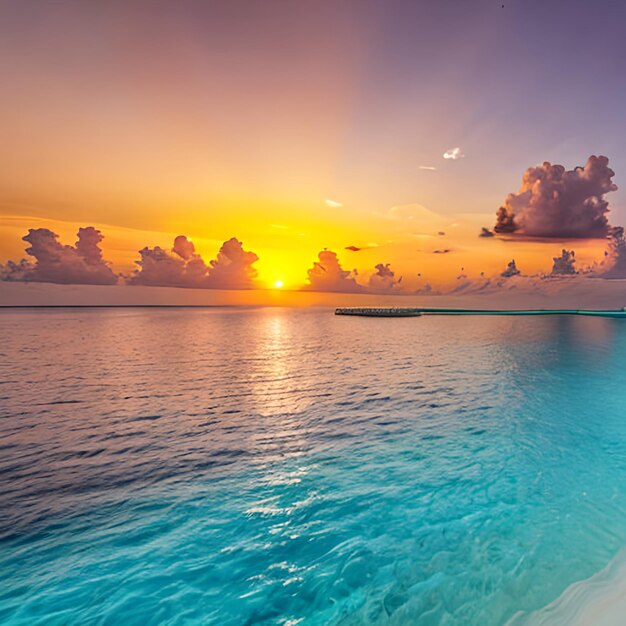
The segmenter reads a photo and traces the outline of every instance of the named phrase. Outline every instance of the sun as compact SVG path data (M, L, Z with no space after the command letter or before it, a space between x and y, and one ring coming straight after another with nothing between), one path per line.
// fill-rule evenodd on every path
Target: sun
M281 279L274 281L274 284L273 282L274 287L278 289L282 289L284 285L284 284L283 280L279 280Z

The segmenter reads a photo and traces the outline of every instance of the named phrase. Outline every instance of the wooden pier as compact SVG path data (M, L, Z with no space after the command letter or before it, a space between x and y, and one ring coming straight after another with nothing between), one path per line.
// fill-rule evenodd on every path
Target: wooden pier
M390 308L374 307L340 307L335 310L336 315L366 316L369 317L413 317L422 315L422 310L415 308L398 308L394 307Z
M522 316L570 315L615 318L626 318L626 308L614 310L553 309L515 310L477 309L443 308L410 307L340 307L335 309L335 315L342 315L372 317L413 317L425 315L467 315Z

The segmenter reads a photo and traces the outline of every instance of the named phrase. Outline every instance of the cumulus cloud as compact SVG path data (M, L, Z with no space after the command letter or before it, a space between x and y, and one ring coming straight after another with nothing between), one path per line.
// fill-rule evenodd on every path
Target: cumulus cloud
M463 158L465 155L461 151L461 147L455 147L448 150L443 154L443 158L449 160L457 160Z
M85 284L104 285L117 283L118 277L103 258L99 245L103 238L101 232L92 226L78 229L76 245L62 245L58 240L58 235L46 228L31 229L23 239L31 245L26 249L26 253L36 259L34 263L24 260L17 263L10 261L4 266L0 266L0 279L7 281L21 281L44 282L64 284Z
M0 280L16 282L21 281L25 282L29 280L29 276L33 273L34 265L25 259L22 259L17 262L10 260L4 265L0 264Z
M318 254L318 261L314 262L313 267L307 271L309 282L305 289L315 291L348 293L361 292L365 291L363 287L356 282L357 270L348 271L342 268L335 252L324 250Z
M139 251L140 259L135 262L139 267L127 280L128 284L138 285L180 287L193 287L202 288L207 286L208 268L202 259L195 252L194 244L183 236L177 236L171 252L158 246L153 248L145 247Z
M253 287L258 272L253 266L259 257L253 252L244 250L241 242L234 237L223 243L219 251L216 259L211 261L208 279L210 288L235 289L245 289Z
M500 274L501 277L508 278L515 276L517 276L521 274L520 270L517 268L516 263L514 259L513 259L507 264L507 268Z
M200 255L196 253L194 243L181 235L175 238L171 251L157 246L153 248L146 247L139 251L140 259L135 263L140 267L127 280L129 284L141 285L197 288L241 289L252 288L257 273L253 265L259 259L255 253L244 251L241 242L233 238L223 244L216 258L207 265Z
M536 238L591 238L608 236L610 229L607 214L609 210L608 203L604 197L606 193L616 190L617 186L611 181L615 173L608 166L608 157L591 155L584 166L568 170L561 166L545 162L541 165L528 168L524 174L519 192L509 194L497 213L495 233Z
M487 238L494 237L495 233L488 228L486 227L482 227L480 232L478 236L482 238Z
M575 267L575 252L563 249L561 255L553 258L553 267L551 272L551 276L568 275L573 275L578 273Z
M192 259L195 255L195 247L192 241L183 235L180 235L175 238L173 246L172 251L179 256L182 260L188 261Z
M391 292L399 286L402 280L402 276L397 279L396 280L394 271L391 268L389 263L386 264L380 263L375 266L375 273L369 278L368 287L370 291L377 292Z

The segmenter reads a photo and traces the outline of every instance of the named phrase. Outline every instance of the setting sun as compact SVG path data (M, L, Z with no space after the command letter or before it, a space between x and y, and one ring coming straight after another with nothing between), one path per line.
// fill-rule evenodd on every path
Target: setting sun
M284 284L283 280L275 280L273 284L275 288L280 289L282 289L284 285Z

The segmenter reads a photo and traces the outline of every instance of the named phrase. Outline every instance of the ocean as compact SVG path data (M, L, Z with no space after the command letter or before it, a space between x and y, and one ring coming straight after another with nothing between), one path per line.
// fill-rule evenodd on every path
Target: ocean
M14 626L89 624L341 625L378 624L442 625L571 624L586 602L567 603L568 596L583 597L603 572L621 571L622 548L626 545L626 320L564 317L428 317L388 319L336 317L330 308L61 308L2 310L0 316L0 624Z

